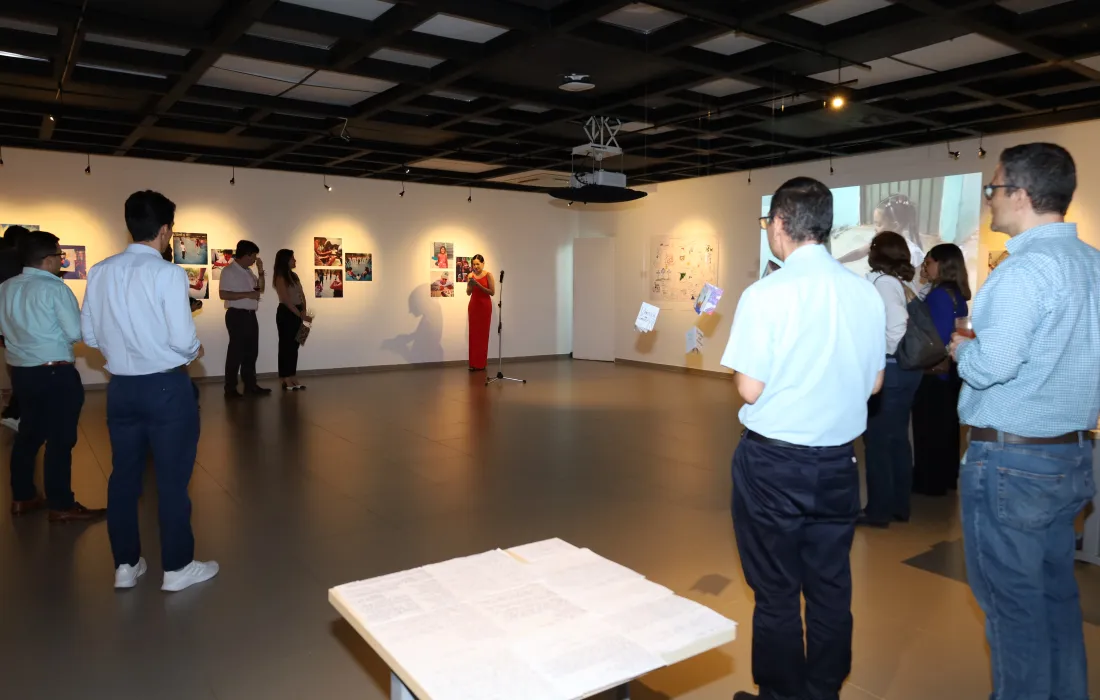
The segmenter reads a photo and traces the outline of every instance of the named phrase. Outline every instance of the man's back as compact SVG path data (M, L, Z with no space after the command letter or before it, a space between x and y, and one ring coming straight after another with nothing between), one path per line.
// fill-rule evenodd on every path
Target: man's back
M783 268L752 285L742 297L723 364L764 383L764 391L755 403L741 408L741 424L763 436L797 445L830 446L852 442L866 427L866 404L885 359L885 311L880 297L874 287L833 260L823 245L801 247L789 256Z
M48 362L73 361L72 344L80 340L79 309L75 296L58 277L39 271L32 271L12 278L0 284L0 333L3 333L8 354L8 363L14 366L34 366Z
M107 360L107 371L117 375L141 375L162 372L188 363L197 353L199 345L188 301L186 271L167 262L153 248L136 244L94 266L89 270L83 317L83 329L86 342L100 349Z
M978 362L968 353L959 359L966 379L959 404L960 416L968 425L994 428L1018 435L1046 437L1095 428L1100 410L1100 252L1078 239L1074 224L1052 224L1034 229L1008 242L1010 256L992 273L974 303L974 324L981 356Z

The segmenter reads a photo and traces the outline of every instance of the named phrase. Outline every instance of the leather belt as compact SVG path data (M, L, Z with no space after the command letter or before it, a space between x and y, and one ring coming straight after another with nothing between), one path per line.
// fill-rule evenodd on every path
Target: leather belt
M742 435L743 438L766 445L780 448L802 450L823 450L849 447L853 443L846 443L842 445L832 446L827 447L823 446L818 447L799 445L767 437L759 434L747 429L745 429Z
M65 366L70 366L75 363L68 361L50 361L52 362L46 362L38 366L44 367Z
M176 367L161 371L159 374L164 374L181 373L185 374L188 373L188 365L181 365Z
M1053 445L1078 443L1085 438L1084 431L1067 433L1059 436L1038 438L1021 436L1002 432L992 428L984 428L970 427L970 441L975 442L987 442L1020 445Z

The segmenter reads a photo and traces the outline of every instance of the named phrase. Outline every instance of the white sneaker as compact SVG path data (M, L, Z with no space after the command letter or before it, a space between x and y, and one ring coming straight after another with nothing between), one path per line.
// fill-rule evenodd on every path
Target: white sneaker
M8 428L18 433L20 423L20 419L14 418L2 418L0 421L0 425Z
M116 569L115 584L115 588L120 589L125 589L132 588L136 586L140 577L146 573L147 569L146 562L143 557L139 557L139 561L135 566L125 565L121 565Z
M165 572L163 584L161 588L162 591L176 592L181 591L193 585L207 581L215 577L219 571L219 565L216 561L203 562L195 560L182 569L172 572Z

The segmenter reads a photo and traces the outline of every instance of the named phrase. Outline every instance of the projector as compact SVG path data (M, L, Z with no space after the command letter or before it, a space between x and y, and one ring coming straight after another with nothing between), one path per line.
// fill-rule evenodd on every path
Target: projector
M548 194L557 199L586 203L620 203L633 201L647 196L646 192L628 189L625 173L603 170L602 163L605 158L621 156L622 150L614 137L622 124L605 117L592 117L585 123L585 131L590 139L588 143L573 149L573 156L593 160L593 169L587 172L572 172L570 179L570 186L548 190Z

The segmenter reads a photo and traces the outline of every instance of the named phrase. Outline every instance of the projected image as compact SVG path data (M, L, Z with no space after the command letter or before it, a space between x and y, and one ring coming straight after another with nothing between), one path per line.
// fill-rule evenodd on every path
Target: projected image
M908 241L915 267L919 268L925 252L940 243L953 243L962 249L971 281L976 280L982 180L981 173L974 173L831 189L834 199L834 226L828 246L831 253L849 269L862 276L869 272L867 256L871 240L879 231L895 231ZM761 230L761 278L770 264L780 264L770 253L766 231ZM771 195L762 198L762 215L768 215L771 202Z

